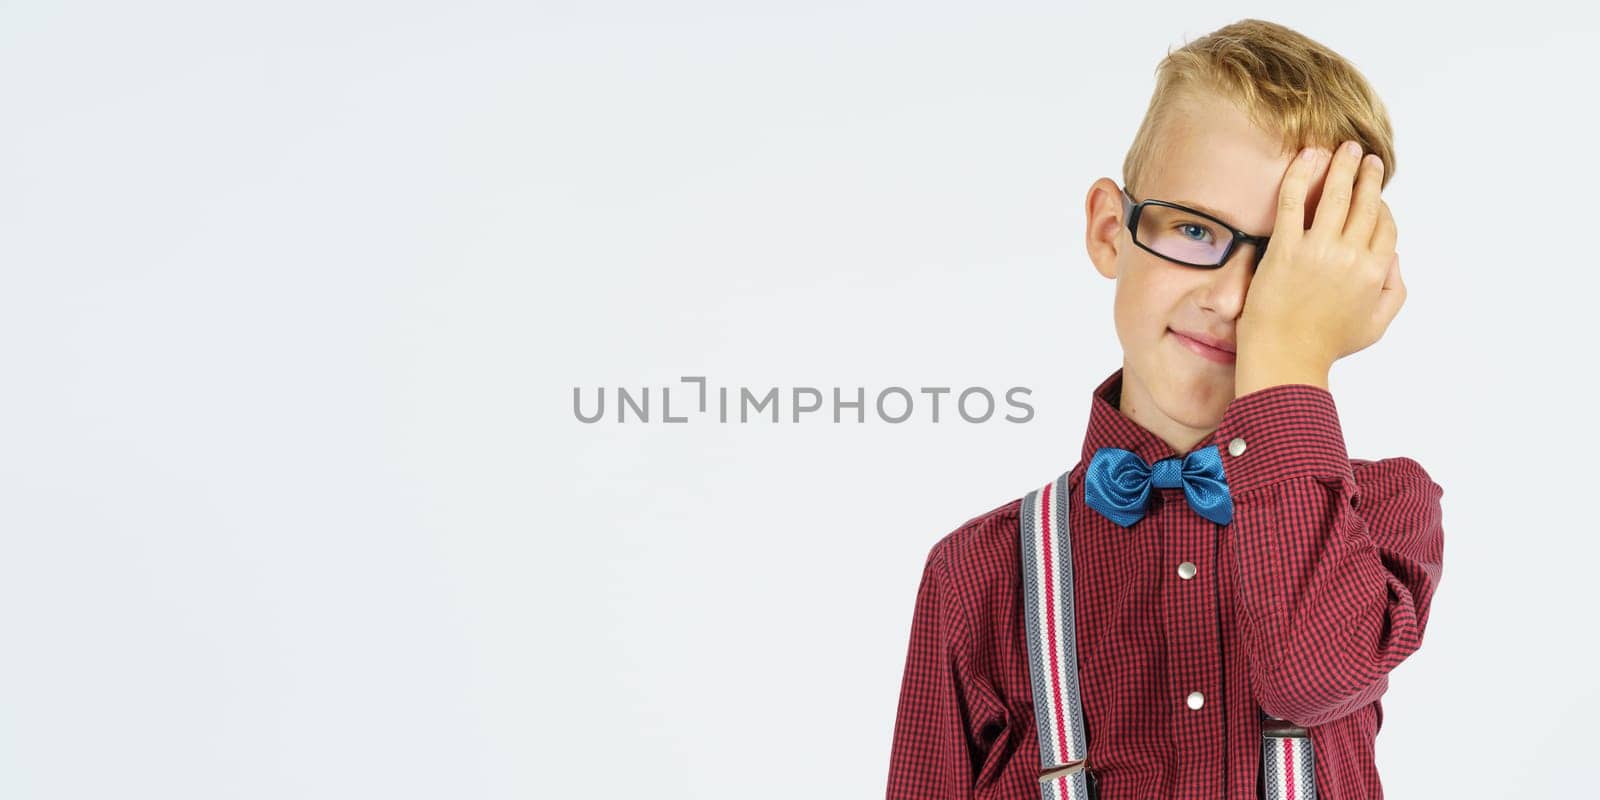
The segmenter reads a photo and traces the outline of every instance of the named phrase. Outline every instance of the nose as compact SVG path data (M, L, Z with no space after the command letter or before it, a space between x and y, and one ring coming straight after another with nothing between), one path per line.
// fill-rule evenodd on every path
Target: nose
M1242 255L1250 260L1252 273L1257 269L1270 243L1265 245L1255 242L1241 244L1241 249L1247 248L1251 251Z
M1242 311L1247 293L1257 266L1262 256L1262 248L1258 242L1241 243L1239 247L1222 266L1210 272L1200 289L1199 305L1230 319L1236 318ZM1247 247L1255 252L1244 252Z

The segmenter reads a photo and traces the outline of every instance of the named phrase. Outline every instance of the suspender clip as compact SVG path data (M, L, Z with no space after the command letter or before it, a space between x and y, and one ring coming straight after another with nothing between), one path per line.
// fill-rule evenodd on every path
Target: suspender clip
M1039 778L1040 783L1048 783L1063 777L1070 776L1080 771L1086 770L1086 759L1080 759L1067 764L1049 768L1042 771Z
M1263 715L1261 727L1263 737L1282 738L1309 738L1309 732L1306 728L1296 725L1290 721L1268 715Z

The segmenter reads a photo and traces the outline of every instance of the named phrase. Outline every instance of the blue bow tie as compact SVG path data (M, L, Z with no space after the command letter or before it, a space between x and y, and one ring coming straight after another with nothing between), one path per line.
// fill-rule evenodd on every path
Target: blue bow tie
M1233 507L1220 455L1216 447L1205 447L1182 458L1171 456L1148 466L1136 453L1120 448L1102 447L1095 452L1088 467L1085 482L1085 501L1089 506L1123 527L1131 526L1146 514L1151 486L1170 488L1182 487L1189 505L1202 516L1218 524L1226 524L1231 520Z

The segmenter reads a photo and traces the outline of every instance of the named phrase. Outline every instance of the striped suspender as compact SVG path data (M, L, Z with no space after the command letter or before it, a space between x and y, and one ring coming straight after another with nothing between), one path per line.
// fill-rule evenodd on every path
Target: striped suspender
M1076 641L1073 570L1069 521L1069 470L1051 483L1024 496L1020 510L1021 557L1029 666L1041 762L1040 784L1042 800L1090 800L1091 771L1086 763L1087 746L1080 693ZM1312 743L1305 729L1263 714L1261 776L1265 800L1316 800Z
M1043 800L1089 800L1087 765L1083 762L1087 751L1078 681L1073 590L1072 557L1068 523L1068 474L1063 474L1054 482L1026 495L1021 506L1021 557L1030 673L1041 761L1040 781Z
M1313 746L1307 730L1284 720L1263 713L1261 776L1266 800L1316 800Z

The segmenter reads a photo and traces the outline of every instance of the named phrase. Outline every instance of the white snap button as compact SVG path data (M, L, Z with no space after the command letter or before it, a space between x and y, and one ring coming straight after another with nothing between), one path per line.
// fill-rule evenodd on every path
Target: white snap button
M1242 438L1233 438L1228 445L1228 450L1231 456L1239 456L1246 450L1246 441Z
M1187 698L1187 704L1190 709L1195 710L1199 710L1202 706L1204 702L1204 697L1202 693L1198 691L1194 691L1189 694Z
M1197 566L1191 562L1186 561L1179 564L1177 568L1177 572L1180 578L1186 580L1192 579L1197 573Z

